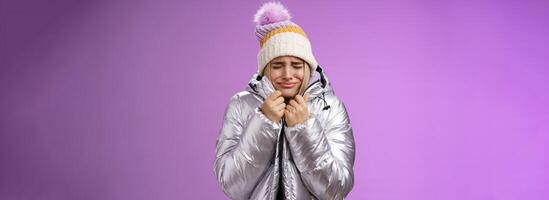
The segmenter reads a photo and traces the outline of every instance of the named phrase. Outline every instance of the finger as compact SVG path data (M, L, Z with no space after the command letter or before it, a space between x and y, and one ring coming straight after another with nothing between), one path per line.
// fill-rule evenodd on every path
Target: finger
M294 108L295 110L295 107L291 105L286 105L286 109L289 109L287 110L292 111Z
M290 102L290 106L291 104L293 107L297 107L295 108L299 107L299 106L298 102L294 100L290 100L289 104Z
M283 97L279 97L273 100L273 105L276 105L284 103L284 98Z
M285 111L287 111L289 113L293 112L292 111L292 109L287 107L286 106Z
M306 94L304 98L304 99L306 103L309 97L309 94Z
M286 119L294 117L293 116L293 115L290 111L286 110L284 111L284 115Z
M280 104L275 106L274 105L273 110L279 111L280 110L284 110L286 106L285 104Z
M294 113L297 112L297 109L294 107L290 105L289 104L286 108L290 113Z
M305 105L305 101L301 95L296 95L296 98L295 98L297 102L301 105Z

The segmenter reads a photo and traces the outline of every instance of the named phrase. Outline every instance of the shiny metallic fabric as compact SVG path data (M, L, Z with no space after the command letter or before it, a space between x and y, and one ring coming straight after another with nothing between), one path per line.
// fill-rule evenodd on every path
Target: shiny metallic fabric
M305 93L310 95L307 102L310 114L310 118L305 122L292 127L286 127L283 120L275 123L266 118L259 109L264 101L274 90L272 83L265 77L261 78L258 74L254 75L245 91L239 92L232 97L226 109L222 126L216 144L216 157L213 170L222 189L227 196L232 199L259 199L264 200L287 199L307 200L316 199L343 199L352 189L354 182L353 168L355 153L354 139L349 118L344 105L335 95L326 76L319 65ZM278 189L282 189L283 196L277 196Z

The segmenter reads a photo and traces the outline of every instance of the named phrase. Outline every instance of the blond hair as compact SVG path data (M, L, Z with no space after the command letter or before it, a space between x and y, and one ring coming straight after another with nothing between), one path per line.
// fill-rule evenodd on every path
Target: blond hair
M307 88L310 79L311 71L309 65L307 62L304 62L304 77L298 93L299 94L303 96L306 88Z

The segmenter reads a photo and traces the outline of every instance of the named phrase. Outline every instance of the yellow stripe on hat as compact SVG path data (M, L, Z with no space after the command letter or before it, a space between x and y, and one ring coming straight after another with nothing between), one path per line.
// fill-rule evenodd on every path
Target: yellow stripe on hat
M307 38L307 36L303 30L300 27L296 26L286 26L270 31L260 42L260 47L263 47L267 40L273 36L279 33L290 32L297 33Z

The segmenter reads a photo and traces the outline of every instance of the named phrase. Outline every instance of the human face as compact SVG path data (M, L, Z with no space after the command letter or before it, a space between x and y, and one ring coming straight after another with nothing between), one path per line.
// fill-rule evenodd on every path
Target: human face
M304 76L304 70L305 64L303 60L299 58L292 56L282 56L274 59L269 63L267 67L269 81L270 79L273 84L274 88L281 91L283 97L288 98L292 98L298 94L300 87L303 82Z

